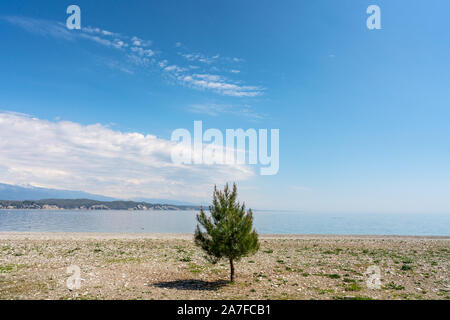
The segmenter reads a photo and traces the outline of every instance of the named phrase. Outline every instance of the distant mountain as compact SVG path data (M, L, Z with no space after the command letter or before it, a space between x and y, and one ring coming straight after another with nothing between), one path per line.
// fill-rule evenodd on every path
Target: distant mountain
M109 197L79 191L75 191L52 189L43 188L31 186L20 186L5 184L0 183L0 200L14 200L18 201L29 200L54 199L90 199L100 201L112 201L117 199Z
M32 186L20 186L0 183L0 200L20 201L31 200L54 199L89 199L99 201L108 201L125 200L100 195L92 194L80 191L74 191L44 188ZM178 206L198 207L198 204L191 203L186 201L182 201L166 199L152 198L133 198L128 200L138 202L144 202L154 204L162 204Z

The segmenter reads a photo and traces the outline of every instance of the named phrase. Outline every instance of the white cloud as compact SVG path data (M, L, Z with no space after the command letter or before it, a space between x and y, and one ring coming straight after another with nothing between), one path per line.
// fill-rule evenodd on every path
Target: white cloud
M203 54L199 53L183 53L185 54L180 53L179 54L187 60L191 62L197 61L203 63L207 64L211 64L217 61L220 57L219 53L211 57L209 57Z
M126 133L111 129L101 124L85 125L67 121L54 122L30 117L22 114L8 113L0 113L0 150L0 181L13 184L31 184L45 187L78 190L121 198L136 197L164 197L186 199L205 199L209 197L213 183L222 184L226 181L238 181L247 179L254 174L252 169L243 165L179 165L171 162L171 152L175 146L173 142L150 135L133 132Z
M87 33L104 35L107 36L118 37L122 36L120 34L111 32L106 30L103 30L99 28L95 28L88 26L89 27L84 27L83 26L82 31Z
M154 55L155 54L153 50L149 49L144 49L140 47L131 47L130 49L131 51L136 53L141 56L145 56L150 57Z
M118 49L128 47L128 44L123 41L119 39L115 39L112 43L113 46Z
M127 57L130 62L137 66L148 66L151 62L152 61L148 58L133 54L129 54Z
M206 74L194 74L190 75L180 76L178 79L186 85L199 89L208 89L216 92L226 96L245 97L254 97L263 94L264 88L256 86L243 86L232 82L222 76Z
M222 80L221 76L217 75L205 74L193 74L193 77L202 79L210 81L222 81Z
M244 61L239 58L222 57L218 54L212 56L208 56L201 53L177 53L190 62L198 62L202 67L202 73L198 72L199 67L191 64L184 65L169 64L168 60L156 58L155 51L146 47L150 45L151 41L141 39L135 36L130 37L98 28L90 27L84 27L81 31L69 31L63 23L24 17L6 17L5 20L30 32L44 36L48 36L73 41L80 39L86 39L107 47L118 49L124 54L124 60L117 69L127 73L135 73L135 68L149 67L154 64L157 64L163 72L164 76L172 79L182 85L199 90L208 90L224 96L243 97L253 97L262 95L265 89L258 86L243 85L237 81L232 81L223 76L214 74L213 76L210 72L217 72L220 70L213 64L222 63L231 64ZM235 74L239 73L239 70L233 69L230 71ZM203 68L210 69L208 74ZM191 74L195 68L197 73ZM123 64L128 62L128 66Z
M163 60L158 63L158 64L160 67L161 68L165 68L167 66L168 62L167 60Z
M152 41L148 40L144 40L139 38L135 36L134 35L131 39L131 41L134 46L138 46L147 47L151 45L152 43Z
M187 69L183 68L182 68L176 65L171 65L166 67L165 66L164 71L169 72L179 73L184 71Z

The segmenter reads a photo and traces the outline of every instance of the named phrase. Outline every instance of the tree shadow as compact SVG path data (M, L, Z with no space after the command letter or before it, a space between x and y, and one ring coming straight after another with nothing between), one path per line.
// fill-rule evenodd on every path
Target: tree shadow
M175 289L182 290L188 290L209 291L215 291L228 284L229 284L229 281L222 280L212 281L207 281L192 279L187 279L183 280L178 280L163 282L159 282L152 285L159 288Z

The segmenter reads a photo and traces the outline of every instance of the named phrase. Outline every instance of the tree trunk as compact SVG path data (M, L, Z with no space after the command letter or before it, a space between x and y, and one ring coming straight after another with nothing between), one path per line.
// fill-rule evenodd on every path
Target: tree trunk
M230 282L234 282L234 266L233 261L232 259L228 260L230 261Z

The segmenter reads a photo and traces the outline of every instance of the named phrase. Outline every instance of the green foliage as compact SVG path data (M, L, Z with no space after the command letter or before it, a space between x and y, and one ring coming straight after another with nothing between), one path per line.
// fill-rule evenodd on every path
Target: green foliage
M348 285L345 288L346 291L358 291L362 290L362 288L359 284L355 283L352 283Z
M0 273L8 273L14 270L14 265L0 265Z
M257 252L259 248L258 234L253 228L253 216L250 208L246 213L245 204L240 204L237 199L237 188L235 183L231 192L227 183L223 191L217 190L216 186L214 189L212 206L210 206L210 214L208 217L202 207L197 217L198 223L195 233L195 243L206 252L210 261L214 263L223 258L227 258L230 262L231 278L232 282L234 279L234 267L233 262L239 260L243 257Z
M403 264L401 268L401 270L405 271L412 270L412 266L408 264Z
M391 282L389 283L384 287L388 289L399 290L403 290L404 288L404 286L400 285L395 284L397 283Z

